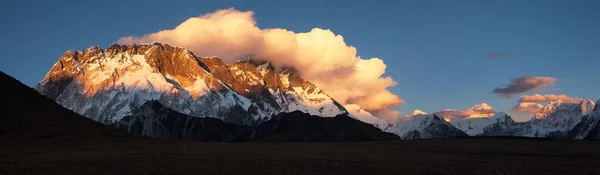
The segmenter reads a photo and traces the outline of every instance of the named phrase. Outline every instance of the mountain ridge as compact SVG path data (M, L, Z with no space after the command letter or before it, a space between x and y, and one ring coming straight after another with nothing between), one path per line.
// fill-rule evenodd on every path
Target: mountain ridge
M40 138L45 142L50 142L56 140L82 142L93 140L112 140L116 139L125 140L135 137L130 134L122 132L116 129L99 123L64 108L50 99L37 93L34 89L29 87L12 77L0 71L0 108L3 112L0 116L0 134L1 141L0 145L13 145L29 143L33 141L37 142Z
M468 137L468 135L463 131L459 129L435 114L428 114L421 112L419 112L401 119L394 126L387 129L386 131L394 133L398 135L403 139L407 140L422 139L436 138L455 137Z
M68 51L53 66L41 82L36 85L36 90L71 110L106 124L114 123L148 100L157 100L178 112L199 117L212 117L239 124L254 125L265 121L273 114L298 110L322 116L332 116L349 113L340 104L311 83L289 73L276 72L268 66L260 67L255 64L248 64L253 60L241 61L226 65L216 57L198 57L188 50L158 43L143 45L124 45L112 44L105 50L97 46L81 51Z
M459 119L450 122L460 129L468 133L472 129L477 128L479 132L472 132L468 135L475 136L508 136L531 137L545 138L568 139L587 139L592 140L597 139L594 133L599 127L597 125L600 120L600 114L598 104L590 100L585 100L578 102L552 101L542 108L531 120L523 122L516 122L509 116L502 112L493 116L503 115L504 120L491 120L495 117L476 119ZM487 121L482 123L476 123L475 120L482 121Z

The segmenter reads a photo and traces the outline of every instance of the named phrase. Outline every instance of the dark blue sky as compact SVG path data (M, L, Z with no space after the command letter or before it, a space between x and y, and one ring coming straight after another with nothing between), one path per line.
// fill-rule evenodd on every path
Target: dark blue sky
M137 36L165 29L171 29L188 18L230 7L243 11L254 11L260 28L283 28L297 32L306 32L315 27L330 29L335 33L343 36L347 44L354 46L358 49L358 55L364 58L377 57L383 59L387 65L386 75L393 77L399 84L391 90L407 101L397 109L406 113L418 108L431 113L443 109L465 109L484 101L499 110L508 111L519 99L506 99L491 93L493 89L509 83L510 79L525 76L548 76L557 78L556 89L533 91L525 94L542 93L565 94L569 96L595 99L599 98L600 80L597 75L600 64L600 1L590 0L569 1L563 0L449 1L251 1L125 1L119 0L87 1L5 0L0 3L1 33L0 70L13 76L30 86L38 82L65 51L72 49L84 49L94 45L105 47L124 36ZM507 54L508 59L487 59L486 53Z

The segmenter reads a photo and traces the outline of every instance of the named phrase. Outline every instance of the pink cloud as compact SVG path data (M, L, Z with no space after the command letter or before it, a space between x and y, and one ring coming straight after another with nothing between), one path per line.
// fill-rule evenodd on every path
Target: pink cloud
M536 113L540 111L544 106L540 104L532 102L520 102L511 109L512 111L525 112L532 113Z
M580 102L587 99L582 98L578 98L568 97L567 95L563 94L558 95L552 94L545 94L543 95L539 94L535 94L533 95L527 95L521 96L519 102L545 102L561 100L567 102Z
M531 91L534 90L540 89L544 89L549 87L549 85L554 84L557 80L556 78L550 77L539 77L527 76L523 76L523 77L512 79L510 84L509 84L504 87L495 88L492 92L506 97L510 97L515 94L518 94Z
M482 103L480 104L474 105L474 106L464 111L456 110L452 109L448 109L434 113L446 119L465 118L476 118L489 117L493 116L495 113L495 109L486 103Z

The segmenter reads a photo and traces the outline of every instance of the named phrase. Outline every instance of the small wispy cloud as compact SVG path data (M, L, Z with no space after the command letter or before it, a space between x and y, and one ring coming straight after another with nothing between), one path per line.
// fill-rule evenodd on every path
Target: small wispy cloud
M580 102L585 100L587 99L582 98L578 98L570 97L564 94L557 95L555 94L535 94L533 95L525 95L520 98L519 102L544 102L555 101L559 100L567 102Z
M513 56L509 54L497 53L491 52L489 52L485 54L485 57L489 59L506 59L513 58Z

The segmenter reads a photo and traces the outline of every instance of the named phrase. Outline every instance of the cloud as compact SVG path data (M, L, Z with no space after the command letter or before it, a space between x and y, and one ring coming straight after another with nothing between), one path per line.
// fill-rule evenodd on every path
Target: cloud
M395 121L400 116L400 112L395 110L383 109L379 109L381 110L373 110L369 111L371 114L387 121Z
M384 76L386 65L381 59L377 58L364 59L357 55L357 49L347 44L342 36L334 33L327 29L315 28L308 32L299 33L279 28L259 29L252 10L244 12L229 8L190 18L172 29L164 30L138 37L132 36L123 37L118 42L123 43L136 42L140 43L159 42L182 47L192 50L198 56L217 56L229 63L248 56L271 62L277 67L294 67L303 78L310 81L322 89L335 99L344 105L350 105L354 104L382 118L388 118L399 113L392 108L405 102L398 96L387 89L397 84L390 76Z
M486 103L482 103L480 104L475 105L466 111L466 112L471 115L469 117L473 118L478 117L487 117L492 116L496 113L495 112L494 108L490 106Z
M523 76L523 77L512 79L510 84L503 87L495 88L492 92L508 98L515 94L518 94L534 90L548 88L549 85L554 84L557 80L556 78L550 77L541 77L527 76Z
M420 115L424 115L427 114L427 113L419 109L415 109L417 110L414 110L411 114L407 115L407 117L410 116Z
M512 58L512 55L499 53L497 53L489 52L485 54L485 57L489 59L507 59Z
M401 121L408 121L412 119L414 117L420 117L418 116L429 114L421 110L417 109L415 110L410 114L408 114L402 117L396 119L395 123L397 123Z
M585 100L587 99L582 98L578 98L568 97L567 95L563 94L558 95L554 94L536 94L532 95L527 95L521 96L519 102L510 110L515 111L532 113L536 113L540 111L544 106L544 105L538 103L542 102L546 102L555 101L559 100L567 102L580 102Z
M580 102L585 100L587 99L582 98L578 98L568 97L567 95L563 94L559 95L551 94L545 94L543 95L539 94L535 94L533 95L527 95L521 96L519 102L544 102L555 101L559 100L567 102Z
M512 111L525 112L532 113L536 113L540 111L544 106L540 104L532 102L520 102L511 109Z
M474 105L474 106L464 111L461 111L452 109L448 109L441 111L435 112L435 114L442 117L447 120L449 120L459 118L480 118L489 117L493 116L495 113L495 109L486 103L482 103L480 104Z

